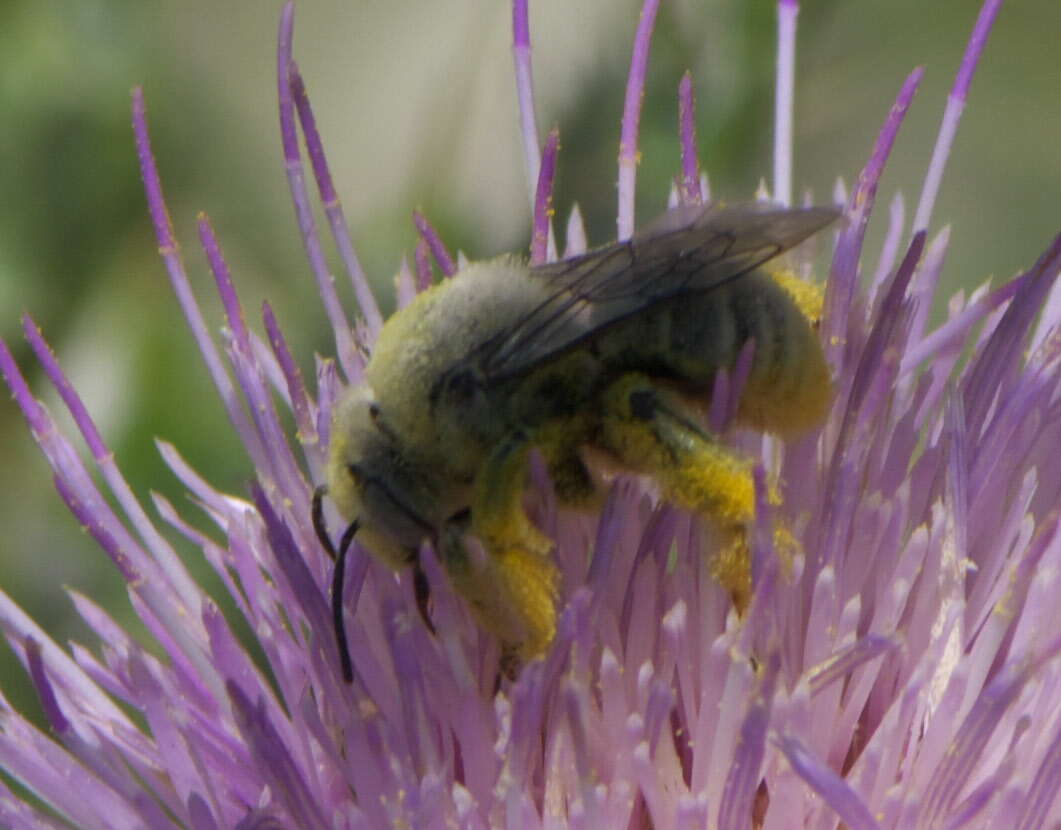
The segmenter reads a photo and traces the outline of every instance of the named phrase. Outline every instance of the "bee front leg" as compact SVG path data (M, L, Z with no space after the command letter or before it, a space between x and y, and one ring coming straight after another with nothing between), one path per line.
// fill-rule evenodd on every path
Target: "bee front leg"
M621 378L605 391L601 436L598 440L628 468L652 476L660 485L667 499L707 517L723 538L722 548L712 562L714 574L740 609L750 597L751 586L747 528L754 515L754 486L751 463L717 441L698 424L694 413L679 398L657 389L645 375L631 374Z
M540 656L555 636L557 570L551 559L552 542L533 526L523 510L522 499L527 469L527 455L532 444L522 433L505 440L492 452L478 477L470 516L466 511L450 520L443 529L440 547L444 566L455 589L468 603L480 625L502 641L506 674L513 675L522 661ZM485 557L472 557L464 544L464 532L469 532L480 540L485 549Z

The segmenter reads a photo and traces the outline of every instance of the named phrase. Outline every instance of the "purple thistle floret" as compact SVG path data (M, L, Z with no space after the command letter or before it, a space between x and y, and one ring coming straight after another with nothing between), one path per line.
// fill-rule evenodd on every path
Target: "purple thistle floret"
M249 328L211 223L200 215L198 232L227 317L220 350L206 328L174 240L149 142L142 93L133 92L133 124L149 206L170 280L256 477L248 499L216 492L165 442L160 453L219 531L212 537L191 526L162 496L152 497L161 520L202 550L248 622L266 661L256 664L133 494L102 437L30 317L25 335L79 429L106 488L104 493L0 344L0 369L53 469L58 493L126 578L131 603L166 656L157 659L88 598L71 591L76 609L101 640L98 654L75 642L65 651L1 592L0 625L36 687L51 735L40 731L0 697L0 767L40 800L27 803L0 781L0 825L7 827L334 827L831 828L1040 827L1061 822L1061 634L1055 611L1061 585L1061 344L1060 235L1031 268L1006 284L952 299L946 322L929 331L929 313L949 239L946 229L931 236L930 216L971 78L1001 2L986 0L949 99L912 228L896 196L880 256L872 264L863 243L881 172L923 73L907 77L848 200L833 250L821 332L835 380L835 405L820 431L787 444L742 432L728 437L756 459L757 519L751 535L754 593L742 616L710 574L708 542L698 519L655 498L645 481L618 478L598 515L574 517L558 510L540 459L532 463L534 521L556 541L563 608L549 654L496 688L500 655L496 640L476 628L427 545L421 560L432 589L434 637L419 618L411 576L392 574L355 545L343 586L353 683L342 682L328 607L332 565L314 535L309 500L326 461L333 407L345 382L357 382L382 321L350 240L303 82L292 59L293 6L283 8L278 55L281 141L298 223L336 340L336 360L317 360L314 400L268 304L263 306L264 340ZM559 146L556 129L540 144L534 115L527 3L514 0L513 44L533 221L531 259L554 258L552 188ZM618 236L632 234L640 104L657 2L646 1L635 39L619 145ZM780 0L774 200L790 200L796 1ZM360 304L361 318L350 328L326 266L306 184L299 127L333 238ZM692 79L686 74L679 89L681 162L674 199L688 203L707 198L695 146ZM429 253L447 277L459 267L425 217L418 214L417 278L404 263L398 278L400 304L432 282ZM731 419L753 356L747 351L716 380L709 422L721 431ZM584 251L587 239L576 207L566 225L567 255ZM293 411L297 435L285 435L276 403ZM789 528L799 544L780 551L776 526ZM768 481L779 481L780 503L767 497ZM809 272L807 253L790 264Z

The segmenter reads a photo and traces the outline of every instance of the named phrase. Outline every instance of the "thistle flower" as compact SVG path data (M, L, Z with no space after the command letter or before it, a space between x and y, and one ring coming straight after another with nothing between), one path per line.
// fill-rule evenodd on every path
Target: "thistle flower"
M266 663L256 664L141 505L31 319L25 335L83 435L110 497L102 492L0 344L0 367L52 468L60 496L120 569L135 609L165 654L153 657L89 598L72 592L74 606L103 642L99 654L77 643L64 650L1 593L0 625L36 686L52 735L42 733L0 697L0 766L39 800L23 800L0 781L0 823L13 827L274 827L488 826L677 827L1038 827L1061 820L1061 695L1057 695L1061 638L1050 613L1061 573L1058 513L1061 471L1039 461L1061 453L1061 294L1051 286L1061 264L1061 236L1016 280L952 298L947 321L932 330L928 313L948 243L946 229L929 237L933 205L973 72L1000 3L986 0L953 89L911 230L894 202L885 244L874 261L862 249L879 177L922 73L909 75L849 196L831 260L822 329L837 388L832 415L819 433L785 445L755 435L732 436L759 464L751 605L739 616L712 577L696 519L656 500L641 481L620 478L593 519L559 514L539 470L536 520L556 541L565 603L553 649L495 691L499 651L451 594L429 548L424 551L437 637L420 624L410 581L356 554L344 588L354 683L342 683L327 609L331 566L313 536L309 505L329 444L330 411L345 381L355 382L382 320L354 253L291 47L293 8L286 5L281 19L278 73L283 150L299 224L336 342L336 361L317 360L315 397L310 394L268 304L263 307L264 340L249 329L209 221L201 215L198 230L228 318L221 355L197 308L173 237L148 139L142 94L134 92L133 121L148 200L168 274L237 434L256 467L249 500L215 491L166 443L160 451L219 531L202 534L161 497L153 499L160 519L200 547L251 626ZM554 132L540 151L534 117L526 1L514 0L514 44L527 164L535 208L532 258L555 257L550 196L558 143ZM636 38L620 138L618 236L631 234L640 100L658 0L646 0ZM780 0L777 141L772 199L788 203L796 0ZM360 304L361 317L352 329L325 267L296 135L300 126L324 212ZM691 78L680 83L682 164L674 199L707 199L693 134ZM422 239L416 270L399 273L399 299L406 300L430 278L429 256L448 274L458 267L425 217L416 217ZM722 426L738 385L736 373L717 382L713 423ZM574 211L566 235L569 253L585 248L585 234ZM797 552L774 550L776 521L791 529ZM280 425L277 404L291 410L298 432L292 441ZM767 479L778 482L780 504L767 498Z

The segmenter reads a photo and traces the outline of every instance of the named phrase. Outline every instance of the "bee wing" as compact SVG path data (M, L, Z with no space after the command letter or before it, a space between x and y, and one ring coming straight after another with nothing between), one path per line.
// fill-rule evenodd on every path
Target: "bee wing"
M688 206L669 211L627 241L609 245L577 257L531 268L531 278L548 283L548 297L519 321L475 348L468 358L481 382L489 385L521 375L602 334L613 325L664 302L713 289L747 273L812 235L839 217L839 211L829 207L785 208L763 203L725 207Z

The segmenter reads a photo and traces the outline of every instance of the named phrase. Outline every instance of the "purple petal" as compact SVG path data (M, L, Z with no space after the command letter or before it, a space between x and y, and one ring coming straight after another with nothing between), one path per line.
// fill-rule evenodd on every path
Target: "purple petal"
M718 826L724 830L747 827L752 814L753 800L761 779L761 770L766 748L766 742L779 662L776 656L768 659L762 678L741 724L739 740L735 749L718 808Z
M349 380L354 383L360 376L356 360L356 350L350 327L335 290L334 283L324 257L305 182L305 175L297 138L295 108L291 79L293 70L292 49L294 3L290 0L283 6L278 36L277 63L277 81L281 138L290 192L305 249L335 338L338 360Z
M332 235L352 283L359 306L368 326L370 337L374 340L382 326L383 322L377 303L353 246L340 200L334 187L308 95L301 74L293 60L290 66L291 92L318 188L320 200L332 231Z
M681 203L686 204L702 204L704 198L700 185L699 164L697 156L695 124L695 103L691 73L687 70L683 75L679 85L679 130L681 150L681 173L679 190Z
M175 242L148 133L143 91L138 87L133 90L132 117L136 144L148 205L159 241L159 250L170 278L170 282L231 422L256 466L263 461L263 451L242 407L216 346L210 336L201 310L194 297Z
M1002 715L1010 706L1041 663L1061 651L1061 640L1055 639L1030 666L1011 666L982 692L962 724L946 754L925 787L921 805L922 820L929 825L935 823L953 809L959 794L968 783L970 775L1000 721Z
M103 441L85 407L62 370L50 348L29 316L24 314L23 326L26 336L46 373L59 393L88 445L112 492L170 581L180 592L184 602L195 608L200 600L201 592L170 545L163 539L149 519L116 464L112 453ZM93 521L90 517L82 521L85 527L98 523L103 532L113 531L127 550L134 549L135 543L120 526L116 517L112 517L112 521ZM154 568L141 561L139 567L154 578ZM85 495L95 487L83 485L78 488ZM74 489L66 489L67 495L73 496ZM64 471L56 469L57 476L64 476ZM106 511L98 511L101 519Z
M848 337L849 320L858 274L858 265L866 230L875 200L879 180L900 128L923 74L923 68L917 68L907 77L881 129L867 164L860 173L857 185L851 195L845 212L848 220L837 240L826 295L826 309L822 326L831 365L841 367L846 360L843 347Z
M799 776L822 798L843 822L845 826L857 830L875 830L880 827L862 798L839 775L812 755L799 740L790 736L779 736L775 742Z
M617 230L617 239L622 241L631 237L635 228L634 209L639 126L651 36L660 4L659 0L645 0L635 36L625 96L619 147Z
M414 252L414 260L416 268L416 285L415 290L417 294L427 290L431 285L433 281L433 274L430 259L430 246L426 239L420 238L417 243Z
M531 264L539 264L555 258L555 249L550 254L550 241L552 237L551 219L555 211L552 205L553 182L555 176L556 162L559 145L559 130L555 126L548 134L542 156L534 203L533 226L530 260Z
M326 828L332 825L320 811L321 798L310 787L302 773L301 764L294 758L276 730L261 701L253 703L236 683L228 682L228 692L237 724L254 758L258 760L258 767L271 787L274 796L284 807L294 825L301 828Z
M520 130L522 139L530 205L533 211L535 202L541 156L539 145L539 137L534 104L534 93L528 6L527 0L512 0L513 55L515 68L516 91L520 117Z
M937 140L925 179L913 226L915 231L926 230L929 225L933 208L953 141L965 104L972 78L1003 0L985 0L973 30L947 103Z
M780 0L778 4L777 58L775 93L774 175L773 199L784 206L792 203L792 165L796 40L796 28L799 6L797 0Z
M971 431L978 432L997 391L1021 360L1023 347L1032 323L1061 268L1061 234L1059 234L1029 272L1027 281L1021 285L987 344L983 347L967 372L963 384L968 423Z
M56 697L54 689L47 676L41 656L40 646L31 638L27 638L25 642L25 656L31 679L36 689L39 701L46 717L52 728L61 735L70 730L70 725L63 713Z
M292 356L269 303L265 300L262 305L263 320L271 348L278 361L285 380L294 415L299 438L303 445L319 445L318 434L314 423L312 406L304 384L300 369Z
M839 650L826 658L808 673L808 681L812 695L830 684L851 674L858 667L898 647L898 643L894 639L877 635L868 635Z
M1030 830L1045 826L1049 809L1056 799L1061 786L1061 728L1058 728L1041 763L1032 783L1023 801L1023 808L1020 816L1013 826L1018 830Z
M448 277L454 275L457 271L457 267L451 255L442 241L438 233L421 211L413 211L413 220L421 239L426 242L435 260L443 274Z
M566 228L564 257L567 258L579 255L586 252L587 248L586 234L580 210L577 203L572 206Z

